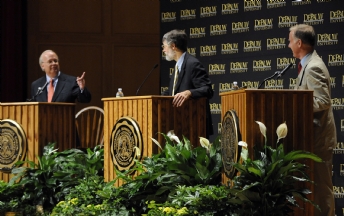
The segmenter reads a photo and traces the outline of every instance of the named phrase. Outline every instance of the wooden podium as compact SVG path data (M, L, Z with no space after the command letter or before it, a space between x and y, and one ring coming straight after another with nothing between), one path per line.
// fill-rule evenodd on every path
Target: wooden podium
M281 124L286 122L288 129L288 134L283 140L285 151L288 152L294 150L305 150L313 153L313 91L307 90L270 90L249 89L245 90L240 90L221 93L221 111L222 119L228 110L235 110L239 119L239 126L242 138L248 145L249 149L249 155L252 156L253 152L253 146L257 144L264 144L264 138L260 131L258 124L254 121L259 121L265 124L267 131L268 144L275 148L277 139L276 129ZM309 204L305 204L305 212L299 209L295 209L295 215L303 215L306 211L308 215L314 215L314 207ZM311 171L313 168L313 161L308 160L307 163ZM314 186L311 184L307 184L306 187L314 191ZM227 182L228 178L223 174L223 182ZM310 194L309 198L314 201L314 195ZM311 179L314 180L312 173L309 173Z
M44 146L51 142L56 142L55 148L57 148L61 151L75 147L75 135L76 131L75 126L75 103L58 103L36 102L24 102L20 103L0 103L0 120L9 119L18 123L23 129L26 135L27 141L27 148L25 160L35 161L35 163L38 163L37 156L41 156ZM10 177L9 173L0 172L0 180L9 181Z
M132 117L138 124L142 133L143 146L143 157L150 156L154 153L158 153L158 147L151 139L151 137L159 141L162 146L166 141L160 133L168 134L167 131L174 130L175 134L181 139L183 135L189 139L194 146L197 146L199 142L199 137L205 137L206 133L206 99L202 98L197 100L189 100L181 107L175 109L172 105L173 96L137 96L135 97L107 98L103 98L104 106L104 175L105 181L112 181L115 177L114 165L110 153L110 135L113 128L118 119L125 116ZM121 184L121 182L117 182L116 184Z

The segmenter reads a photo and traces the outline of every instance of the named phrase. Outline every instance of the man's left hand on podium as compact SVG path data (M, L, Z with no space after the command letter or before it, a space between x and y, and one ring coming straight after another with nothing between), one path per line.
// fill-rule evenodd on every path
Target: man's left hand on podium
M173 107L181 107L184 103L186 101L191 97L191 92L188 90L181 92L176 94L174 97L173 101L172 102Z

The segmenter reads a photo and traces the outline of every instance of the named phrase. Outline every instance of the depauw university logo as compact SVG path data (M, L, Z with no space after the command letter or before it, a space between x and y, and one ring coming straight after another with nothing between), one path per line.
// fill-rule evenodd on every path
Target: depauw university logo
M285 7L286 5L286 4L285 0L267 0L267 9L277 8L281 7Z
M208 6L204 7L200 7L200 16L201 18L208 17L216 16L217 12L217 6Z
M161 22L172 22L176 21L176 12L162 12L161 15Z
M217 54L216 49L216 45L203 45L205 46L200 46L200 56L213 56Z
M286 38L267 38L267 50L271 50L282 49L286 48Z
M328 65L329 67L334 66L344 66L344 54L329 54L328 57Z
M254 11L261 10L262 8L262 4L261 0L244 0L244 10L245 12L250 11Z
M257 89L259 86L259 81L242 81L241 83L243 84L241 85L242 87L246 86L248 90L249 89Z
M230 73L240 73L247 72L248 70L248 62L231 62L230 65Z
M220 75L225 74L226 65L224 64L209 64L209 75Z
M221 104L219 103L210 103L210 106L211 114L221 114Z
M336 11L330 11L330 23L344 22L344 10L338 10Z
M278 27L281 28L291 27L297 24L298 24L298 20L297 22L298 16L279 16L278 21Z
M296 78L294 79L295 78L290 78L289 81L289 89L294 89L296 87L297 79Z
M290 68L296 68L296 58L281 57L283 58L278 58L276 59L277 65L277 69L283 69L288 65L292 64L294 65Z
M238 13L239 11L239 3L228 3L226 4L222 4L222 12L221 10L222 15L233 14Z
M312 13L308 14L304 14L304 19L303 23L305 24L312 25L316 25L323 24L324 22L324 13Z
M335 88L336 84L335 79L337 78L335 77L330 77L330 84L331 88Z
M317 45L319 46L336 45L338 44L338 33L325 33L323 34L317 34Z
M221 35L227 34L227 24L217 24L213 25L210 25L210 36Z
M255 19L255 23L254 28L255 31L266 30L273 29L273 18L269 18L271 19Z
M231 54L238 53L238 43L223 43L225 44L221 44L221 54Z
M190 28L189 33L189 37L192 38L201 38L206 36L206 27L193 27L195 28Z
M196 47L188 47L187 50L188 53L193 56L196 57Z
M252 52L261 51L261 40L256 40L258 41L243 41L244 45L243 51L246 52Z
M311 0L304 0L302 1L292 1L292 6L302 5L306 5L311 4Z
M180 20L185 20L196 19L196 9L183 9L185 10L180 10Z
M267 71L271 70L271 60L253 60L253 71Z
M232 22L232 33L240 33L249 32L249 21L246 21L242 22Z
M285 80L281 79L277 79L277 80L272 79L270 80L265 81L265 83L263 84L265 84L264 88L267 89L283 89L283 81Z
M334 110L340 110L344 109L344 98L332 98L331 100L332 106Z

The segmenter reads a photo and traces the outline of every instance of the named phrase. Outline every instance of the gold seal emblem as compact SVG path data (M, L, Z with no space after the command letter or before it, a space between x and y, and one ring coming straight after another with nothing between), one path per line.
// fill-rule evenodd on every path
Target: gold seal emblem
M236 172L235 168L229 163L233 162L236 163L239 159L238 155L239 149L241 149L238 145L239 139L241 139L241 137L238 122L238 118L235 111L233 110L229 110L225 115L222 122L221 137L222 160L223 161L224 171L227 177L231 179L232 178L233 178Z
M143 144L142 135L138 124L135 120L130 117L121 117L116 123L113 128L110 139L110 147L111 155L113 163L117 170L122 171L128 170L133 167L135 163L134 159L140 160L142 157L143 148ZM140 155L137 155L135 147L137 147L140 151Z
M23 160L25 157L27 146L27 140L24 131L20 125L16 122L12 120L8 119L3 119L5 120L0 120L0 171L10 173L15 163L20 160Z

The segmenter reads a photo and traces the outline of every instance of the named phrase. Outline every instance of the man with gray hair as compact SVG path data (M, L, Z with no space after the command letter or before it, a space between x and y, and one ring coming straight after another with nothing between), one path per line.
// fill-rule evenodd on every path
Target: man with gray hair
M175 96L172 103L174 107L179 107L183 105L185 101L191 98L195 99L203 97L207 98L206 117L206 126L207 138L213 134L212 120L210 110L209 101L213 96L213 92L210 79L204 67L198 59L188 53L187 52L187 34L182 30L172 30L164 35L162 39L163 45L162 44L163 51L166 56L166 60L170 61L174 60L176 63L174 72L170 81L169 87L167 91L163 92L163 95L168 95Z
M300 89L313 90L313 110L314 122L313 126L314 130L314 153L320 157L324 162L314 164L314 172L315 190L314 188L315 203L320 206L321 212L315 208L315 215L330 216L334 216L334 199L332 179L332 166L333 150L337 143L336 131L331 103L331 98L330 75L326 66L323 61L318 55L314 48L316 40L316 35L312 26L304 24L300 24L290 28L289 39L289 48L292 50L294 58L301 59L298 67L298 75L295 89Z
M61 73L60 68L59 59L57 55L54 51L50 50L45 50L41 55L39 59L39 64L41 68L45 73L45 75L32 83L31 87L31 91L32 97L31 101L46 102L61 102L74 103L76 99L78 102L85 103L89 103L91 100L91 95L86 86L84 76L85 78L85 72L79 77L70 76L65 74Z

